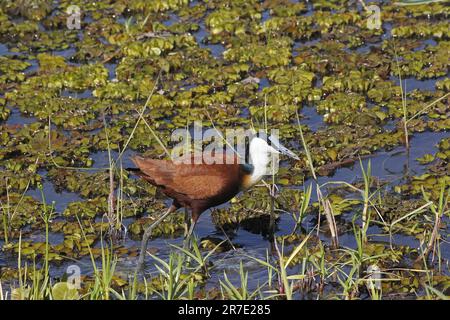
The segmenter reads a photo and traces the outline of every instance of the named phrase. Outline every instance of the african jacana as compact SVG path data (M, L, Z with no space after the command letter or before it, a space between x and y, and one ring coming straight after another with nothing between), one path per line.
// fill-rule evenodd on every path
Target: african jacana
M164 194L173 199L173 203L167 211L145 230L142 241L142 245L137 270L142 270L147 244L153 228L171 213L182 207L191 210L192 222L186 237L189 238L200 215L206 210L224 203L230 200L241 191L249 189L262 179L270 162L272 153L283 153L291 157L298 159L292 152L279 144L278 140L271 139L272 143L278 150L271 146L263 139L254 136L249 145L250 164L241 164L236 155L232 155L232 162L225 153L223 164L213 163L206 161L204 154L200 161L196 163L192 157L190 164L182 163L176 163L171 160L162 160L145 158L140 156L133 156L132 160L138 168L130 169L133 173L161 189Z

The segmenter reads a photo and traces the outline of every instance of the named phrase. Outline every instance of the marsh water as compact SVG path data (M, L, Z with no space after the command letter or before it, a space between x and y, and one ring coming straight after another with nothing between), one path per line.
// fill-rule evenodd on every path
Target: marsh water
M213 238L225 240L224 230L236 248L212 255L210 259L214 267L204 285L206 289L217 288L225 272L233 283L239 284L239 270L241 261L248 275L250 289L255 289L267 279L267 269L249 256L264 260L272 246L267 235L268 221L267 215L220 226L213 222L211 211L203 213L195 229L198 240ZM405 183L406 177L420 176L428 172L428 166L416 160L428 154L434 155L439 151L438 144L450 136L448 128L436 131L426 130L410 133L409 150L402 144L387 148L382 148L362 158L362 167L367 167L370 161L373 176L386 184L385 189L389 192L394 192L395 187ZM56 187L53 180L47 176L48 168L39 168L36 174L40 176L46 203L54 203L56 215L51 222L63 221L68 218L62 215L71 203L86 201L79 193ZM417 250L421 245L418 238L409 234L395 233L392 238L377 224L368 228L368 236L371 242L404 246ZM211 31L201 18L197 30L191 33L200 47L209 50L214 59L225 64L224 53L227 49L222 43L211 43ZM324 121L324 115L317 111L315 101L304 103L298 109L302 124L312 133L326 129L329 124ZM320 176L317 181L321 184L331 181L344 181L352 184L360 183L363 177L360 165L357 161L348 166L338 167L328 176ZM149 246L160 259L167 260L174 249L171 244L182 246L183 236L180 231L173 234L151 239ZM51 275L56 279L61 278L67 271L67 266L75 264L80 267L83 275L92 275L93 270L89 255L76 259L64 259L51 265ZM11 113L2 124L8 126L29 126L36 122L44 123L48 120L23 113L17 107L6 104ZM448 75L427 79L420 79L410 76L403 79L407 91L418 91L436 92L436 82L448 79ZM383 32L377 41L345 50L363 55L382 47L383 41L391 39L392 22L386 22L382 24ZM289 235L295 227L295 221L288 212L282 212L276 219L275 238ZM118 257L116 275L127 280L133 273L137 257L124 255ZM440 254L444 266L450 259L450 246L445 238L450 232L449 216L444 214L441 231ZM77 54L77 47L75 42L66 49L45 51L49 54L63 57L68 65L77 67L83 64L71 58ZM45 235L41 228L33 228L28 225L23 228L22 242L45 242ZM105 168L110 164L107 150L97 150L88 155L94 168ZM339 233L340 247L356 249L357 245L353 229L346 227ZM321 37L314 36L310 39L295 40L291 48L293 58L303 49L321 42ZM61 90L60 97L70 97L75 100L96 99L90 89L77 92L69 88ZM3 250L0 254L0 268L17 268L17 253ZM126 248L136 248L140 246L140 237L127 232L117 244ZM312 201L317 201L314 181L308 176L303 184L279 184L280 189L302 190L305 185L314 185ZM160 22L167 28L183 22L175 10L169 14L163 15ZM300 232L307 234L316 227L317 213L310 213L305 218ZM31 77L40 70L38 61L33 57L22 60L31 64L23 71L26 77ZM122 158L122 167L134 167L129 156L147 151L140 146L139 150L127 149ZM0 55L6 57L28 56L28 53L10 51L11 44L3 43L0 47ZM116 69L120 62L113 59L104 64L108 72L108 82L117 78ZM342 213L338 218L340 224L349 226L357 211L351 210ZM414 50L423 50L427 46L435 46L440 39L430 37L417 40L421 43ZM49 239L52 247L64 242L64 233L51 232ZM24 193L41 203L42 195L38 188L32 186ZM306 9L297 15L306 17L315 15L314 1L306 3ZM152 259L147 256L146 275L150 277L158 274ZM381 124L387 133L396 129L399 120L394 118ZM260 77L257 92L274 85L267 77ZM265 9L261 14L260 25L272 19L271 9ZM121 221L127 231L137 218L129 215ZM331 241L328 232L320 232L320 238L328 246ZM237 106L241 117L249 117L249 108ZM300 141L294 141L289 147L298 146L297 153L303 153ZM126 24L129 17L116 16L117 23ZM281 166L288 170L294 164L286 159ZM322 88L322 80L319 76L312 88ZM104 221L105 217L99 214L91 221L98 222ZM92 17L83 15L83 27L87 25ZM391 74L390 79L395 85L399 85L398 77ZM205 5L193 0L188 5L192 7ZM53 125L53 130L66 134L63 128ZM120 153L114 149L111 156L116 159ZM96 240L92 247L100 248L101 242ZM170 200L162 198L161 202L169 206ZM443 274L450 275L448 268L443 267ZM218 209L227 209L231 204L224 204ZM5 246L5 241L0 238L0 247ZM297 266L290 271L294 273L301 267ZM142 105L146 102L142 99L138 101ZM141 197L153 197L141 193ZM93 136L100 131L91 131ZM78 36L83 37L83 29ZM331 12L339 11L331 8ZM0 97L6 96L4 91Z

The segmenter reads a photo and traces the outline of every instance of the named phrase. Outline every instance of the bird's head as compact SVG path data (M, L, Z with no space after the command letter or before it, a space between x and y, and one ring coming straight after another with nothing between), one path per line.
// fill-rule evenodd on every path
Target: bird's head
M251 159L253 163L268 163L270 158L272 154L278 154L279 152L267 143L265 140L258 137L255 137L251 140L249 150Z
M273 145L269 145L263 138L255 137L251 140L249 150L251 159L253 164L258 164L267 165L270 161L271 156L274 154L278 154L282 153L299 161L298 155L297 157L293 152L281 145L277 138L271 136L269 138Z

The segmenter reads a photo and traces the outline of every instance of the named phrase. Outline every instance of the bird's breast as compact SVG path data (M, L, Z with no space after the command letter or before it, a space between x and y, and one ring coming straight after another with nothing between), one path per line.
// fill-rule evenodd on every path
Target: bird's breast
M251 174L244 174L242 177L241 184L241 188L242 190L246 190L252 187L253 185L252 181L252 177Z
M243 190L249 189L253 184L252 177L252 175L254 171L254 166L250 164L241 164L240 167L239 181L240 189Z

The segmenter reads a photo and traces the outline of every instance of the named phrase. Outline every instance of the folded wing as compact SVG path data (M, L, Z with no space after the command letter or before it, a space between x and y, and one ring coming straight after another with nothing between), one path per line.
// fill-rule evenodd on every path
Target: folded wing
M141 171L138 175L157 186L172 190L178 193L186 195L191 199L209 199L219 195L225 192L229 189L231 184L238 185L239 173L239 165L235 164L215 164L211 165L201 164L176 164L168 160L149 159L137 156L131 159Z

